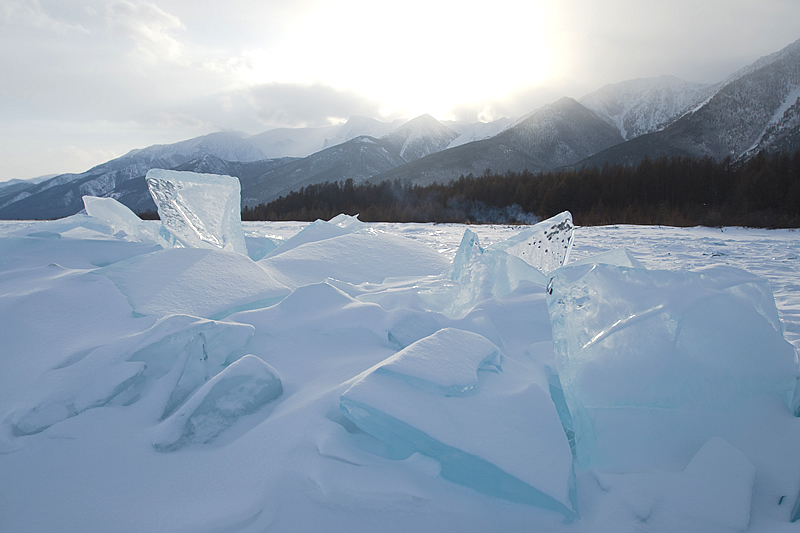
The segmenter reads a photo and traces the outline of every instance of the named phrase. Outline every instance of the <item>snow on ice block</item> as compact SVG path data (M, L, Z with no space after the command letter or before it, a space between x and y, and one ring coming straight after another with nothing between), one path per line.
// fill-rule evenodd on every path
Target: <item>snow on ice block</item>
M767 281L741 270L721 265L697 271L649 271L641 269L587 264L556 270L547 298L552 326L557 367L575 428L577 460L582 467L626 468L673 460L724 421L736 425L737 413L749 407L754 398L777 395L787 401L793 386L797 360L794 347L783 339L777 310Z
M139 315L152 315L185 314L214 319L221 319L235 312L273 305L283 299L291 291L246 256L207 249L186 249L179 248L159 251L116 263L96 272L108 277L127 298L135 313Z
M442 328L443 321L441 315L417 311L406 308L392 310L388 316L387 333L387 340L396 346L400 349L406 348L413 343L431 335Z
M412 344L395 356L382 363L374 372L392 375L397 379L408 382L419 388L432 388L436 392L447 395L464 395L478 385L478 370L492 368L499 371L502 367L502 355L497 347L482 336L465 331L451 328L445 328Z
M358 219L358 215L353 216L341 213L327 222L344 229L352 231L362 230L365 229L366 225Z
M194 248L210 248L236 252L246 255L247 249L241 222L240 187L238 178L227 176L157 169L147 171L146 180L151 194L157 206L162 226L172 237L172 242L180 246Z
M281 381L276 371L269 365L254 355L246 355L223 370L197 390L177 411L155 428L153 440L153 446L160 451L174 451L192 443L201 444L209 443L242 417L256 412L281 395L283 390Z
M291 239L276 249L274 255L270 254L257 263L273 274L275 278L291 288L321 282L329 278L350 283L380 283L390 277L417 277L443 274L448 266L448 261L433 249L408 238L387 234L347 233L342 235L302 244L294 248L284 248L293 243Z
M442 477L488 495L555 511L569 518L575 517L571 451L554 406L547 392L546 378L504 357L496 346L480 335L448 327L413 344L365 372L340 398L341 411L361 429L384 442L390 458L403 459L418 451L440 462Z
M82 197L87 215L102 221L110 226L112 235L123 239L141 242L156 242L157 238L144 222L126 206L112 198L104 198L89 196Z
M179 404L193 391L224 368L227 358L245 346L255 331L251 325L210 321L182 315L172 315L163 319L144 331L95 348L88 353L79 353L69 357L64 363L44 373L28 391L26 397L18 399L18 408L2 417L0 434L6 433L16 437L38 433L59 422L88 410L109 404L130 405L155 391L152 401L158 416L175 409L169 403ZM161 378L175 376L167 384Z
M721 438L717 437L708 441L697 453L683 472L680 481L680 485L672 494L678 511L664 516L665 520L680 518L682 523L676 523L672 531L687 530L687 526L704 526L703 531L712 531L717 528L735 531L744 531L749 527L751 506L756 474L756 469L743 453Z
M715 437L704 443L681 472L655 472L624 474L614 474L594 469L593 474L603 491L600 503L604 509L623 508L634 515L631 521L639 526L646 521L648 530L669 532L686 531L719 532L745 532L750 524L751 509L756 475L756 469L743 453L720 437ZM625 515L618 514L615 520L622 525Z
M547 274L568 262L573 242L573 234L574 228L571 213L565 211L553 217L527 228L518 234L504 241L498 242L488 248L492 250L504 251L508 254L519 258L543 273Z

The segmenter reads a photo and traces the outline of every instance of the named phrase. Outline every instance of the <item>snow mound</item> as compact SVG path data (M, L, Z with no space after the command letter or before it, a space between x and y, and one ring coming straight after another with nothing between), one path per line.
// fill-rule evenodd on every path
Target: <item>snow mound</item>
M439 275L449 267L448 261L435 251L408 238L393 235L352 232L334 225L326 223L315 226L321 231L325 227L325 237L305 242L295 247L292 238L258 263L278 280L291 288L321 282L329 278L351 283L381 283L389 277L419 277ZM301 231L297 238L305 238Z
M271 257L288 252L304 244L321 241L350 233L350 229L342 227L334 223L332 218L331 222L318 220L307 226L284 242L277 248L265 257Z
M274 305L290 293L289 289L274 279L272 275L246 256L208 249L186 248L175 248L138 256L100 269L95 273L108 277L127 298L136 316L153 315L186 314L215 319L221 319L235 312Z
M715 437L704 443L681 473L668 472L627 474L615 474L594 470L593 474L604 494L600 497L605 508L617 510L623 516L628 515L631 525L646 523L649 531L669 532L680 531L695 531L729 533L747 531L750 525L753 494L757 470L743 453L720 437Z

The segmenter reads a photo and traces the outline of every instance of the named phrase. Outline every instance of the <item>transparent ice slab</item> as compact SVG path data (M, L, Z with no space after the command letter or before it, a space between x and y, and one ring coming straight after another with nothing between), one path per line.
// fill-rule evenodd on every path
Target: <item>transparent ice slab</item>
M563 265L568 263L573 241L574 226L571 213L566 211L527 228L509 239L494 244L488 249L502 251L510 255L517 257L545 274L549 273Z
M542 286L546 285L547 279L541 271L524 260L507 252L499 247L492 246L485 249L481 247L478 236L473 232L466 229L448 275L449 280L458 284L458 290L443 312L452 317L464 316L478 302L491 298L502 298L518 288L522 282L529 282Z
M173 414L154 429L153 446L160 451L175 451L191 443L204 444L209 443L244 416L255 413L280 396L283 391L282 384L277 372L269 365L254 355L246 355L227 367L205 383Z
M181 315L172 315L161 320L142 332L99 347L86 354L81 353L67 359L72 362L53 369L43 375L39 383L28 392L28 398L21 400L19 406L2 420L0 430L14 437L19 437L39 433L53 425L88 410L109 405L131 405L147 397L154 417L158 418L171 413L195 390L226 367L229 357L236 358L254 333L254 327L245 324L217 322Z
M642 456L641 446L662 447L661 457L649 458L657 463L687 444L695 442L719 421L731 419L757 397L778 396L788 401L794 384L797 359L794 347L784 340L775 304L767 281L741 270L721 265L697 271L648 271L644 269L587 264L557 269L547 295L559 376L574 424L577 459L582 467L598 466L610 468ZM630 431L636 437L627 441L619 436Z
M219 249L227 251L232 251L247 255L247 249L241 222L240 189L238 178L227 176L157 169L151 169L146 176L148 187L157 206L163 228L175 245L186 247Z
M152 227L145 223L125 205L112 198L104 198L89 196L82 197L87 215L97 219L109 225L113 236L127 240L141 242L156 242L160 240L156 232L152 231Z

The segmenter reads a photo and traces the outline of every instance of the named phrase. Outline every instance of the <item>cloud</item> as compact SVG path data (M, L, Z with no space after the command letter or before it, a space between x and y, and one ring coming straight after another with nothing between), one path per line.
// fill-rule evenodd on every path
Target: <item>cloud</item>
M154 62L161 58L177 62L184 55L185 45L172 36L173 31L187 29L177 17L166 12L154 4L150 3L134 4L125 0L121 0L110 4L107 8L106 15L110 31L126 36L135 43L133 54Z
M74 32L86 33L86 29L79 25L71 24L58 20L47 13L38 0L4 0L0 5L0 18L5 24L17 26L28 27L64 35Z
M291 127L320 126L345 120L354 115L373 117L380 117L380 105L378 101L352 91L341 90L322 84L269 83L254 86L246 90L244 96L261 122L267 125L277 125Z
M656 0L644 2L637 0L616 0L612 2L597 2L593 0L560 0L553 25L561 30L552 35L568 69L563 73L565 77L589 90L595 90L603 84L639 77L647 77L671 74L691 81L715 83L764 54L777 51L799 37L796 22L800 16L800 2L784 0L763 0L759 2L748 0Z
M184 113L174 113L160 112L156 114L156 125L160 128L166 128L181 127L189 129L199 129L205 126L206 123L190 114Z
M572 95L564 92L566 88L550 85L537 85L539 86L522 87L496 98L456 105L451 108L450 113L455 120L469 122L490 122L502 118L516 119L531 112L564 96L579 97L583 95Z

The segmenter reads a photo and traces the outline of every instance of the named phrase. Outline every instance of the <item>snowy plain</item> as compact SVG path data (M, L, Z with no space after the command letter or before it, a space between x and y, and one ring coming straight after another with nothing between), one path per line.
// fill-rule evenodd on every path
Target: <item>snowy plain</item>
M517 235L524 227L367 223L354 233L321 226L323 234L255 262L241 254L192 250L159 250L150 243L125 241L89 224L58 228L55 223L0 222L0 532L55 531L426 531L447 532L800 531L790 518L800 490L800 422L781 401L758 399L753 410L733 410L746 424L681 451L673 463L629 470L579 466L570 482L571 449L547 394L553 347L544 287L518 279L510 292L467 294L465 307L430 311L451 295L452 283L440 276L452 266L466 229L476 233L483 248ZM768 280L787 341L800 349L800 232L793 230L611 226L575 228L570 263L623 247L648 270L686 271L716 265L734 266ZM527 501L514 501L509 477L492 470L498 489L489 489L457 472L449 479L446 466L461 461L439 454L443 443L484 467L487 462L523 481L536 492ZM249 244L290 243L309 223L243 223ZM419 364L429 346L474 346L471 372L453 362L432 369ZM389 447L379 433L387 428L409 434L420 427L435 442L426 453ZM476 388L479 394L448 393L426 401L423 388ZM226 394L237 390L259 401L248 411L248 402ZM229 402L215 411L206 408L216 393ZM169 363L157 358L171 349ZM389 425L375 413L391 414Z

